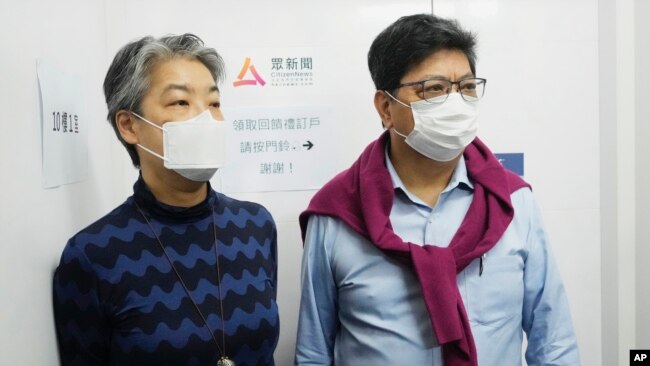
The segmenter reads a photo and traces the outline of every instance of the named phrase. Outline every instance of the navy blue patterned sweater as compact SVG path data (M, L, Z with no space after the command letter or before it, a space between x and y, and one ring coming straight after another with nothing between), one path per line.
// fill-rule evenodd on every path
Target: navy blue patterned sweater
M60 357L63 366L72 365L215 365L221 355L210 333L176 275L153 233L134 203L141 207L221 345L222 327L213 226L213 211L216 226L225 326L226 354L239 365L274 365L273 354L278 339L279 321L276 300L277 270L277 248L275 224L267 210L255 203L238 201L209 189L207 200L189 209L173 207L158 202L140 178L134 185L134 195L110 213L72 237L66 245L54 277L53 302Z

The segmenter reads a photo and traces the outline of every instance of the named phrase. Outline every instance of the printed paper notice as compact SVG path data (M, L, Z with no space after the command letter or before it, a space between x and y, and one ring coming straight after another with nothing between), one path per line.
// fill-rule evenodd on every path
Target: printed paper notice
M221 172L223 192L256 192L318 189L336 173L330 159L335 145L332 132L333 126L328 107L260 107L225 111L227 120L231 125L231 138L228 145L228 164Z
M37 60L37 72L39 85L41 108L42 154L43 187L50 188L83 180L87 177L87 131L86 117L83 108L84 104L82 96L79 77L66 72L43 60Z

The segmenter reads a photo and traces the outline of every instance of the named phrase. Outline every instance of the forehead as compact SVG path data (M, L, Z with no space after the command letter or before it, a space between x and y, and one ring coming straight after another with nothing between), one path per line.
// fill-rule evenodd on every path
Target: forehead
M410 68L403 76L401 82L409 82L421 80L426 78L439 77L451 80L455 80L460 77L471 75L471 70L468 58L463 52L455 49L443 49L435 52L428 56L418 64Z
M215 85L215 81L207 67L202 63L196 59L185 57L173 57L175 58L160 61L153 66L150 75L150 91L164 88L170 84L185 85L189 88L197 90L210 88Z

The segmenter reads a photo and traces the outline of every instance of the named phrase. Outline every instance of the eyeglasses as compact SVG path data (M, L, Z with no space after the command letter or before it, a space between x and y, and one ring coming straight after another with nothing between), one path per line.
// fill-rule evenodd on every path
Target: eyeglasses
M486 79L482 78L468 78L453 82L449 80L437 78L400 84L394 90L407 86L417 86L417 93L420 98L430 103L443 103L451 92L454 85L458 85L458 90L465 101L476 101L483 97L485 90Z

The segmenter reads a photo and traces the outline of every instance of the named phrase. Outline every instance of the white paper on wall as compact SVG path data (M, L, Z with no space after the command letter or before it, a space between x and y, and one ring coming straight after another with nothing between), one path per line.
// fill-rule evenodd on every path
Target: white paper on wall
M81 91L79 76L65 71L45 60L39 59L37 63L37 72L39 85L41 114L42 158L43 188L50 188L84 180L87 176L87 130L86 116L83 109L84 104Z
M226 116L228 122L231 126L231 137L228 144L228 164L221 172L223 188L224 192L250 192L302 190L319 188L334 175L335 169L330 154L336 148L332 131L335 127L331 120L331 113L327 107L315 106L288 106L286 107L253 107L229 110Z

